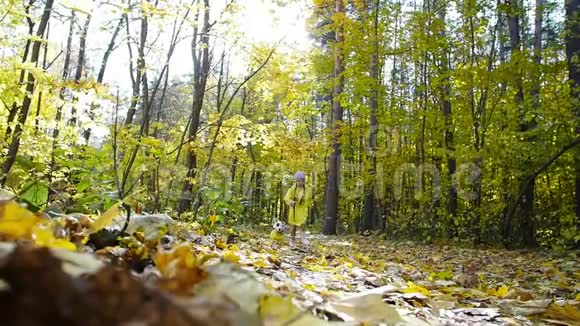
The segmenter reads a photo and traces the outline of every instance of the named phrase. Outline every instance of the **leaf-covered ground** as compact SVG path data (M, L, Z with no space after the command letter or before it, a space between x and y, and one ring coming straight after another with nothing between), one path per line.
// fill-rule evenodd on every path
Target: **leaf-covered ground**
M206 234L197 225L177 223L167 216L134 216L124 234L118 230L124 224L117 206L99 216L70 215L51 219L29 212L9 200L0 203L0 309L3 313L3 325L40 325L51 323L78 325L325 325L333 324L364 325L530 325L534 324L579 325L580 264L577 252L555 253L532 251L483 250L387 241L372 236L328 237L316 234L309 235L310 245L290 247L286 241L272 241L266 232L248 230Z
M463 249L444 246L421 245L408 242L401 243L389 242L372 237L327 237L316 235L311 237L312 245L305 250L294 250L285 245L280 247L272 254L280 260L280 265L257 269L266 282L280 293L291 294L303 308L322 306L328 302L333 302L357 293L381 293L385 301L396 308L403 320L411 324L457 324L474 323L523 325L539 322L567 325L580 323L580 314L578 310L580 267L577 252L570 252L561 255L533 252ZM261 240L253 240L242 246L252 253L257 247L268 252L269 242ZM358 321L364 321L372 315L367 313L351 318ZM320 315L333 319L333 314L321 308Z

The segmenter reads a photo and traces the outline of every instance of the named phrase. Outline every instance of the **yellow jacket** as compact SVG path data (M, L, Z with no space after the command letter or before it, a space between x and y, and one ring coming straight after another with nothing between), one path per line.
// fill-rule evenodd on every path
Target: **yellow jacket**
M303 188L298 188L294 184L287 192L284 198L284 200L288 206L293 200L295 203L294 207L290 207L289 210L288 220L289 224L299 226L305 223L308 216L308 209L312 201L312 191L311 187L307 185Z

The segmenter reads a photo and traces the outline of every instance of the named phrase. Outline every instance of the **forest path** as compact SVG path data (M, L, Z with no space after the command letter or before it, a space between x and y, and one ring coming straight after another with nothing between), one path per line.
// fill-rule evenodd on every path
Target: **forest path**
M401 324L406 325L532 325L537 324L580 325L580 261L577 252L510 251L499 249L470 249L447 245L424 245L411 242L386 241L379 236L338 236L308 235L310 245L289 247L287 238L280 242L271 240L266 232L253 229L233 230L214 226L202 228L196 223L174 223L168 227L168 217L143 216L133 219L134 229L118 238L112 229L102 229L113 222L117 208L113 207L94 220L78 214L49 219L33 214L14 202L0 202L0 306L9 312L2 321L9 325L44 324L73 319L76 325L124 325L131 323L154 325L225 325L304 326Z
M578 310L580 295L580 261L577 252L570 251L559 255L536 251L511 251L500 249L470 249L447 246L387 241L374 237L349 236L345 237L331 237L311 233L308 237L311 245L290 247L287 242L277 243L263 236L253 236L240 243L241 263L251 265L268 287L283 295L290 295L300 308L314 311L324 318L348 320L348 315L334 314L332 308L328 309L329 303L370 294L381 294L384 301L396 309L407 324L453 325L458 324L519 325L531 325L535 322L563 325L578 325L580 321ZM353 315L351 321L361 322L364 316Z

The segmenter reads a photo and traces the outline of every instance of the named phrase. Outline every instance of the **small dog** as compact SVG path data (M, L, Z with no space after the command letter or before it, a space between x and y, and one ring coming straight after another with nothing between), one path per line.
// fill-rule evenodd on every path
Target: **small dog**
M281 221L277 220L272 224L273 229L270 234L270 237L272 240L280 242L283 241L284 233L286 231L286 227L284 223Z

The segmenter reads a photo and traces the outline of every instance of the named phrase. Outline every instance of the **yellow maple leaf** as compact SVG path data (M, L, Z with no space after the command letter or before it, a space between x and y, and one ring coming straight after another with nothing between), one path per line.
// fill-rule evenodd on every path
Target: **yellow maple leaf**
M60 239L55 237L51 229L47 228L39 227L35 227L33 233L33 237L37 246L43 247L56 248L60 248L72 251L74 251L78 248L71 242L66 239Z
M240 260L240 256L238 256L235 252L231 250L227 250L224 254L223 256L225 260L236 263Z
M358 253L356 253L355 256L358 260L360 264L367 264L369 261L369 257L365 255Z
M292 299L290 297L284 298L276 296L264 295L259 299L259 314L262 319L262 324L265 326L280 326L284 325L301 326L325 326L330 325L327 321L317 318L309 313L301 311L292 303Z
M306 290L315 291L316 291L316 286L312 284L306 283L303 284L303 285Z
M421 286L409 281L410 282L407 282L408 287L404 289L403 290L404 293L420 293L426 296L430 296L430 291L427 289Z
M501 298L505 297L508 293L509 291L509 287L505 285L502 285L496 289L492 288L487 290L487 294L500 298Z
M262 258L258 259L253 263L253 266L260 268L266 268L271 266L263 260L264 259L260 259Z
M119 201L98 217L92 224L90 229L93 233L98 231L111 224L114 218L119 216L120 214L121 216L120 206L123 202Z
M226 242L220 239L217 239L215 242L216 247L223 250L224 248L225 250L227 246Z
M297 272L296 271L292 269L288 269L287 271L286 269L286 273L289 277L294 279L298 277L299 276Z
M210 215L208 218L211 224L211 226L214 226L218 219L218 216L214 214L215 215Z
M160 287L174 294L181 295L190 295L194 285L207 278L207 272L202 268L202 264L209 258L207 256L194 251L192 247L188 245L180 245L168 251L163 250L158 252L153 259L157 268L160 272L162 277L158 283Z
M497 289L497 296L502 298L506 296L509 291L509 287L505 285L503 285Z
M10 239L29 238L31 237L34 226L42 220L39 217L14 201L0 201L0 233Z

